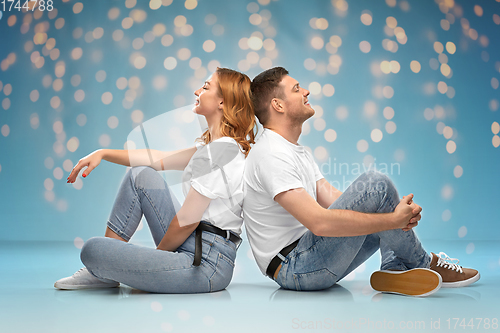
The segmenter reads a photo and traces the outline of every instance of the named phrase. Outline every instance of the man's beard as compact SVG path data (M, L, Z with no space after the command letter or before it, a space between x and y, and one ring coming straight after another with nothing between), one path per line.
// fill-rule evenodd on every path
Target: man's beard
M311 108L309 109L308 107L308 112L303 112L291 113L293 114L289 115L289 118L293 124L300 125L301 125L307 120L312 117L315 113L315 111Z

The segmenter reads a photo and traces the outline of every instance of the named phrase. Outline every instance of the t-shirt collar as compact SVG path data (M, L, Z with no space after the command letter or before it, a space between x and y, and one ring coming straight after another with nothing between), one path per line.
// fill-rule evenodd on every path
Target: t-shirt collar
M303 146L299 144L296 145L292 143L279 134L270 129L266 128L264 128L263 134L266 133L271 136L282 142L292 149L298 152L304 152L304 146Z

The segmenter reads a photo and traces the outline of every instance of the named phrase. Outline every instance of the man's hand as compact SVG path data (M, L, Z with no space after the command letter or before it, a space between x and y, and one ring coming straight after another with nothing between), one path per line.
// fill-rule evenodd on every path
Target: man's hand
M420 213L423 209L418 205L412 202L413 194L407 195L409 196L404 196L394 211L395 225L396 223L397 228L401 228L402 230L407 231L418 225L418 221L419 221L421 217Z
M421 215L422 207L414 203L413 200L410 200L409 204L412 208L415 215L414 216L410 221L410 222L406 227L401 230L406 231L407 231L418 225L418 221L421 219ZM402 197L405 198L405 196Z

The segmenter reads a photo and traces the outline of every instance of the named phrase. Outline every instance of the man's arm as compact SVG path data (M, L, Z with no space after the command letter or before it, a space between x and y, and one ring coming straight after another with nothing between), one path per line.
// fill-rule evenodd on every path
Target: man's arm
M414 227L420 219L420 210L409 204L413 197L412 193L404 198L392 213L362 213L354 211L337 209L325 209L316 201L302 188L298 188L283 192L275 196L274 200L278 203L307 228L317 236L337 237L341 237L365 235L387 230L402 228Z
M326 208L330 207L333 202L339 198L342 194L342 192L333 186L324 178L322 178L316 182L317 194L317 201L321 207Z

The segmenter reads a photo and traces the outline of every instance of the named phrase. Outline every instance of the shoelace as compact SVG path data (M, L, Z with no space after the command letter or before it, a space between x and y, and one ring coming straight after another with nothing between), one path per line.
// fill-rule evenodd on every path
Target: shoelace
M442 252L441 251L438 255L438 259L437 264L438 268L440 266L448 269L455 270L460 273L463 273L462 267L458 265L459 261L458 259L454 258L450 258L446 253Z
M86 270L86 267L82 268L73 274L73 277L79 276L82 272L83 273L84 270Z

